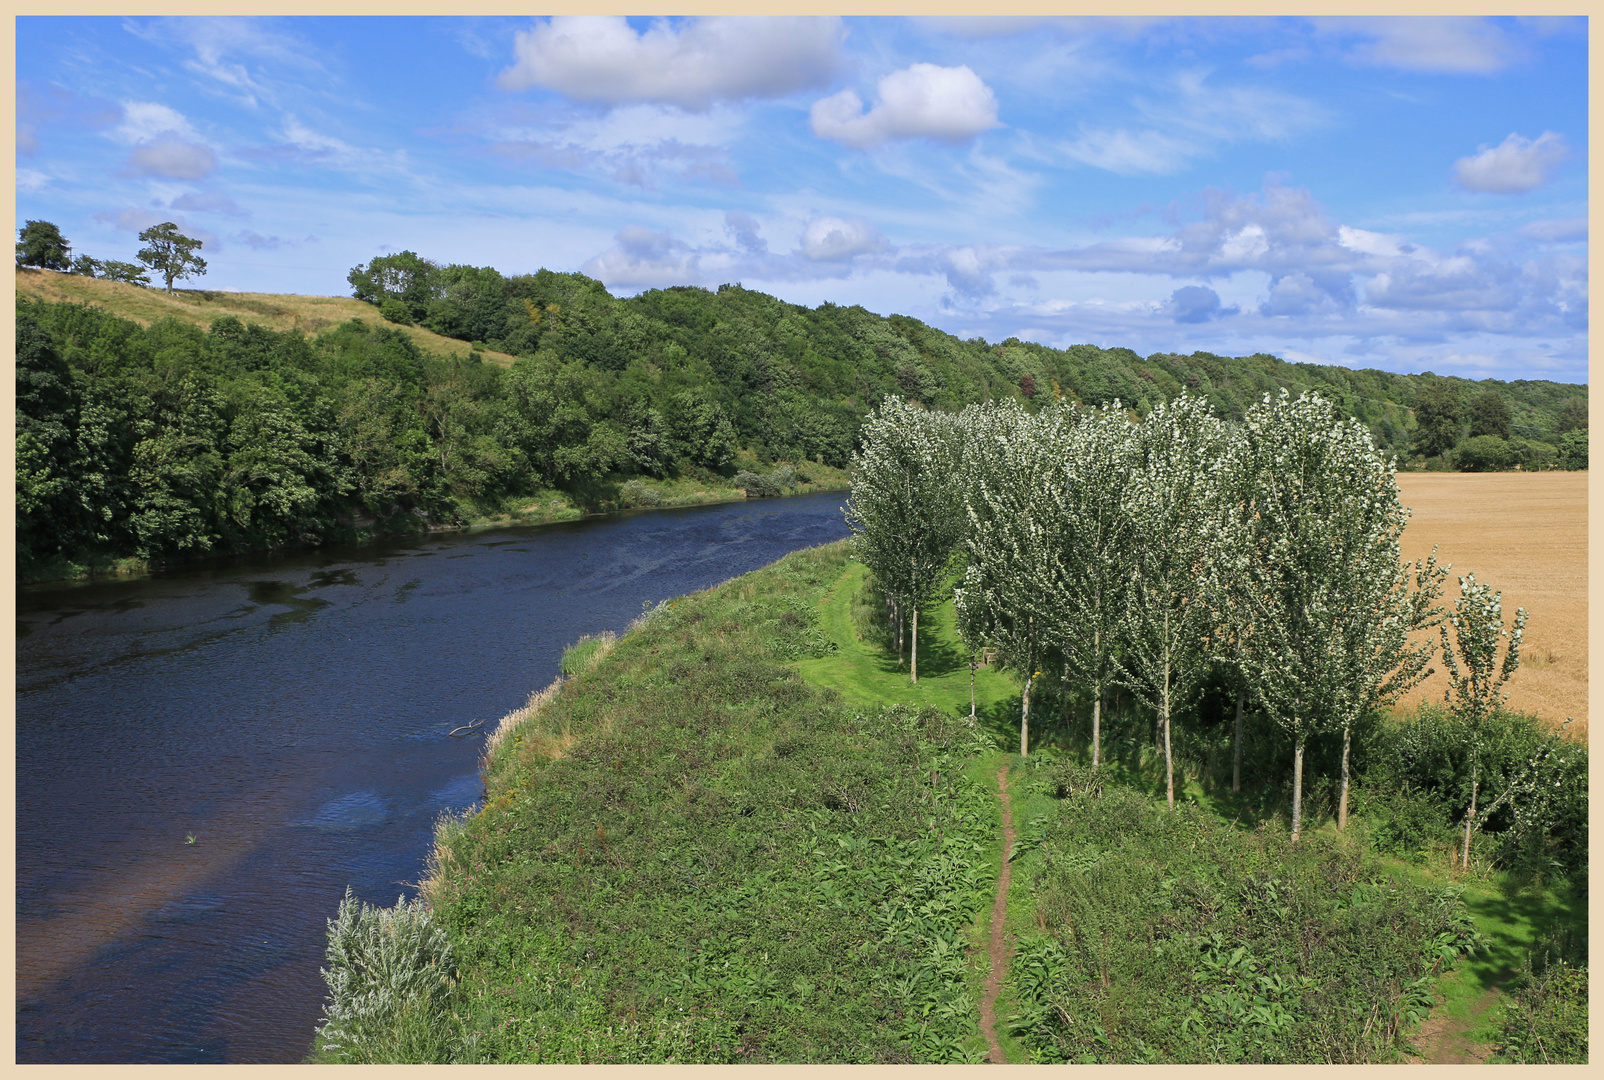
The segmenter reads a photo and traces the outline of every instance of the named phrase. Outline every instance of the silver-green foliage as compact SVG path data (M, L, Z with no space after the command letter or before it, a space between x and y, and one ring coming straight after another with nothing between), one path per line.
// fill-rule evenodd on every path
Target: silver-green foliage
M395 908L374 907L359 902L348 887L335 918L328 921L327 968L320 969L330 991L317 1037L318 1050L349 1063L443 1062L451 1059L456 1044L446 998L455 978L453 953L444 929L434 923L422 900L399 898Z
M1116 658L1120 681L1157 714L1164 740L1169 805L1175 805L1170 719L1200 687L1211 657L1205 642L1217 624L1207 583L1219 560L1223 539L1222 522L1225 461L1231 431L1212 415L1205 399L1183 393L1172 402L1157 404L1135 434L1134 465L1119 503L1129 531L1129 560L1122 597L1124 611L1119 630L1123 646Z
M1267 396L1245 416L1228 486L1229 532L1217 580L1233 621L1236 661L1251 695L1294 739L1293 835L1299 832L1303 751L1309 735L1324 729L1348 734L1363 711L1391 703L1429 673L1430 645L1410 645L1410 633L1435 623L1443 573L1432 558L1411 564L1401 560L1399 542L1409 514L1400 502L1392 465L1375 449L1368 430L1356 420L1344 419L1319 395L1305 394L1293 401L1284 390L1276 397Z
M1100 761L1101 694L1111 679L1113 650L1122 616L1121 593L1134 549L1134 536L1121 502L1135 461L1136 435L1123 407L1118 402L1087 414L1070 430L1061 465L1061 482L1051 485L1046 493L1054 505L1059 568L1056 599L1063 618L1057 642L1074 676L1093 689L1093 765Z
M963 526L957 481L962 434L957 419L892 397L866 419L862 430L863 452L853 460L853 484L846 511L855 556L869 568L898 607L898 616L907 613L914 617L914 675L917 679L917 614L935 600L944 582L947 566L961 538Z
M1043 494L1062 462L1054 457L1046 439L1040 438L1038 421L1009 399L992 406L967 410L962 417L968 436L964 449L962 490L967 527L968 564L955 596L958 627L972 649L982 641L995 643L1002 661L1022 676L1020 754L1029 753L1028 721L1032 686L1041 660L1061 615L1041 583L1051 575L1051 538Z
M1465 750L1470 764L1470 800L1464 820L1461 867L1468 867L1470 847L1476 831L1500 808L1511 803L1519 828L1525 828L1525 821L1563 782L1565 753L1562 737L1553 732L1537 746L1519 773L1505 779L1493 798L1479 806L1483 741L1486 722L1508 699L1501 689L1519 667L1521 646L1528 612L1518 608L1500 661L1499 647L1506 634L1500 595L1470 574L1459 579L1461 593L1441 630L1442 653L1450 685L1444 695L1456 720L1463 725Z

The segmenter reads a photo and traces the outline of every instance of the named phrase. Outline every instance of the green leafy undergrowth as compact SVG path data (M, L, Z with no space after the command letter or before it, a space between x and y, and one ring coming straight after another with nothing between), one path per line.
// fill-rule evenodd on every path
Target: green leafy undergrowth
M1273 824L1242 832L1198 807L1182 804L1172 813L1139 791L1107 783L1083 766L1067 761L1046 780L1061 798L1056 816L1042 831L1039 869L1033 882L1038 933L1019 940L1010 975L1020 1009L1012 1031L1037 1062L1367 1062L1400 1060L1405 1036L1431 1011L1434 978L1480 940L1456 889L1420 886L1390 873L1348 838L1308 832L1296 846Z
M996 867L983 856L998 826L995 796L966 777L962 764L987 748L974 724L932 709L855 707L799 678L795 664L832 651L819 628L817 600L848 566L843 544L793 554L771 567L660 606L593 667L579 671L502 740L486 763L488 804L476 817L442 826L425 895L450 938L459 973L451 1003L457 1060L511 1062L916 1062L972 1059L979 1016L965 978L962 933L989 901Z
M1584 1064L1588 1062L1588 977L1587 932L1585 924L1555 927L1530 950L1513 989L1504 1004L1494 1061L1533 1064L1567 1063Z

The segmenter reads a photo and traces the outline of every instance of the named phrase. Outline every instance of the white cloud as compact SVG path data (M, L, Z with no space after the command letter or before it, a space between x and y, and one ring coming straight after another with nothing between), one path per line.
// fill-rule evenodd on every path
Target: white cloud
M892 140L926 137L960 143L1000 125L997 119L997 100L991 89L967 66L943 67L927 63L917 63L879 79L877 104L866 113L859 95L849 89L816 102L809 113L814 134L861 150Z
M170 107L158 103L130 101L123 103L123 122L110 131L111 138L129 144L135 144L149 141L165 135L173 136L190 142L200 142L200 135L183 115Z
M1542 220L1528 224L1519 230L1522 235L1547 243L1566 243L1586 240L1589 233L1587 217L1573 217L1571 218Z
M216 169L217 161L215 154L206 146L169 136L133 147L125 165L127 172L134 175L186 180L202 179Z
M1101 128L1082 127L1080 137L1059 147L1069 159L1122 175L1163 174L1175 173L1214 151L1217 146L1247 141L1274 141L1317 128L1328 120L1327 111L1298 96L1256 87L1211 85L1207 70L1191 69L1178 72L1135 101L1136 112L1143 123L1133 127Z
M883 251L888 245L886 239L873 225L861 219L846 220L827 216L812 220L805 228L801 238L800 252L808 258L815 260L843 260L857 255Z
M1368 39L1353 48L1348 57L1357 63L1421 72L1457 74L1490 74L1503 69L1521 57L1523 51L1496 24L1476 17L1384 17L1316 19L1314 24L1324 32L1346 36L1355 35Z
M20 168L15 171L15 180L17 189L30 194L45 190L51 182L51 177L47 174L36 170Z
M617 16L557 16L515 36L516 63L501 73L498 84L512 91L539 85L575 100L616 105L631 102L656 102L699 111L718 101L779 97L826 84L838 65L842 29L838 18L718 17L698 19L677 26L662 19L640 34Z
M1168 136L1152 130L1135 131L1121 130L1088 130L1078 139L1063 146L1063 151L1070 159L1121 175L1168 174L1180 170L1202 152L1202 148L1191 139Z
M1513 132L1497 147L1482 147L1477 154L1459 159L1455 164L1455 182L1470 191L1502 193L1523 193L1540 187L1550 179L1553 172L1569 155L1568 147L1562 135L1546 131L1535 140L1528 140Z
M687 244L668 233L637 226L629 226L616 233L614 246L585 262L580 271L601 281L610 289L633 290L699 283L702 279L698 253Z

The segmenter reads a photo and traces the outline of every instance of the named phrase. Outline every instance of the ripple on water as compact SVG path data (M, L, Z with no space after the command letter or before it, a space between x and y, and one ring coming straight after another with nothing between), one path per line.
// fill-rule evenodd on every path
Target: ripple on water
M370 789L351 793L326 803L315 815L295 824L324 831L353 831L372 827L385 821L388 816L387 801Z

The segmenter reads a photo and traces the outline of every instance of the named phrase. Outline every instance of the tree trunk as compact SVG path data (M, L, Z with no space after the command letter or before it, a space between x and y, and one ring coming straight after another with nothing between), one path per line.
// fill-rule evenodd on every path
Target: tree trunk
M1022 696L1021 732L1020 753L1022 757L1028 756L1028 718L1031 690L1034 676L1032 672L1028 672Z
M1094 697L1092 719L1092 768L1098 767L1100 760L1100 717L1103 689L1100 681L1094 685Z
M1240 793L1240 787L1242 750L1242 737L1243 715L1245 694L1239 692L1237 697L1233 741L1233 772L1232 789L1233 793Z
M919 610L915 604L912 614L911 653L911 680L913 684L917 684L917 639Z
M1351 723L1344 726L1343 737L1337 823L1337 827L1340 832L1346 828L1348 796L1350 780L1350 767Z
M969 668L971 677L970 681L971 685L971 719L975 719L976 715L975 688L975 674L976 666L974 654L971 653Z
M1301 733L1296 737L1294 767L1294 786L1292 808L1292 817L1291 840L1296 843L1300 833L1302 819L1301 806L1302 779L1305 736Z
M1168 808L1173 810L1175 805L1173 763L1171 740L1170 695L1170 664L1166 661L1164 668L1164 674L1162 696L1162 726L1166 771Z
M1468 858L1472 835L1477 803L1478 789L1479 785L1477 776L1479 761L1473 760L1472 767L1472 797L1469 812L1466 818L1461 866L1462 870L1468 870Z
M1094 681L1094 697L1092 719L1092 766L1096 769L1100 760L1100 725L1102 697L1100 629L1094 631L1094 650L1093 655L1096 674Z

